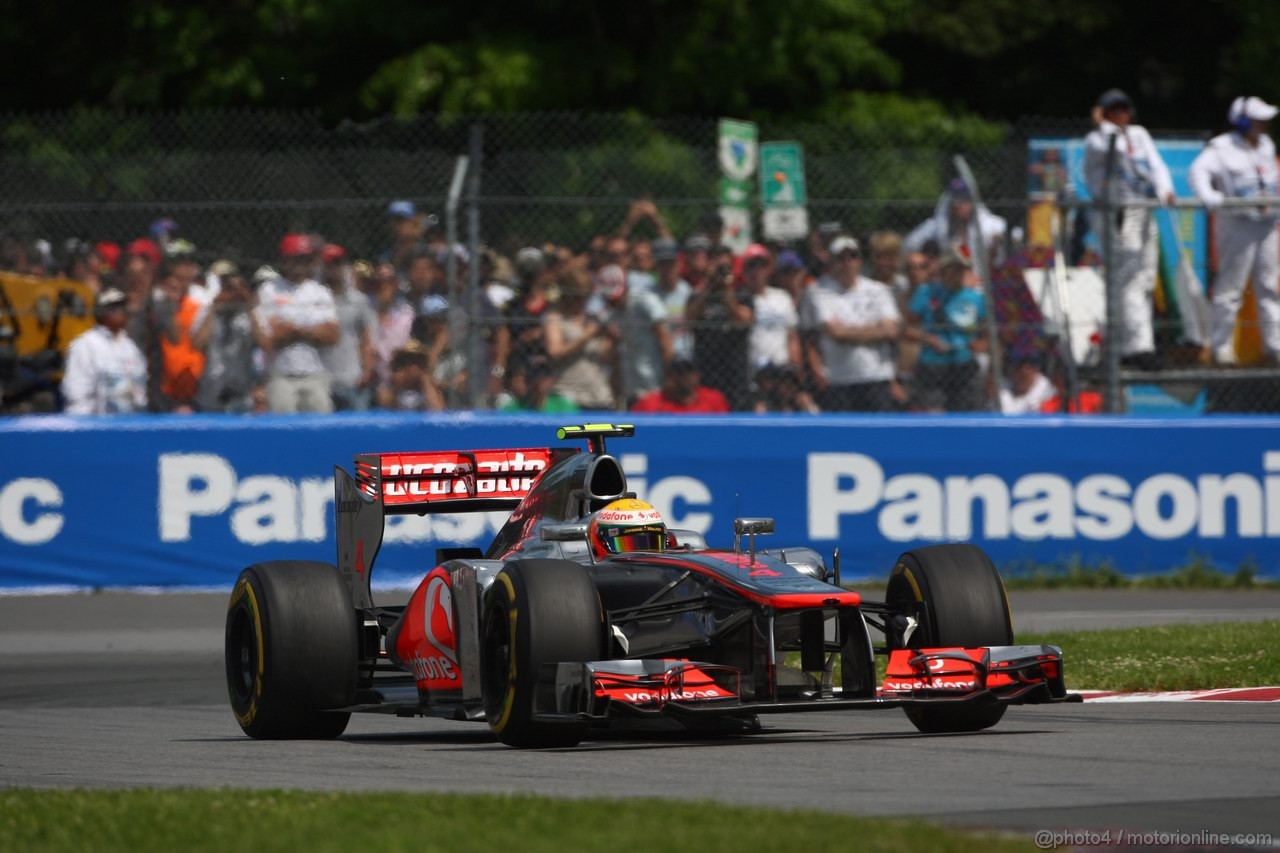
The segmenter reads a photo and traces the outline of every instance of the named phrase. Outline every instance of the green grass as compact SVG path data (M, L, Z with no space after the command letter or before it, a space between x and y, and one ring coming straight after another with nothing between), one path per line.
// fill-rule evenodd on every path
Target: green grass
M1061 589L1230 589L1247 590L1280 588L1280 582L1257 578L1258 567L1251 563L1241 564L1233 573L1217 569L1209 559L1201 555L1193 555L1187 564L1169 571L1151 575L1135 576L1126 575L1109 563L1088 566L1077 559L1054 565L1020 564L1002 567L1002 573L1007 588L1012 590Z
M108 791L0 789L0 849L19 851L251 850L256 851L340 850L415 851L599 851L664 850L729 851L764 850L977 851L1034 849L1030 843L941 829L924 823L665 800L567 800L530 796L210 790L124 790Z
M1199 624L1017 635L1017 643L1048 643L1062 647L1068 688L1130 691L1181 690L1280 685L1280 657L1275 651L1280 645L1280 621Z
M1074 562L1065 565L1045 566L1041 565L1009 567L1004 568L1001 573L1007 589L1015 590L1060 589L1102 589L1135 588L1141 584L1141 579L1124 575L1108 563L1091 567Z
M1229 572L1218 569L1209 558L1193 553L1186 564L1157 574L1135 576L1123 573L1111 563L1087 564L1077 557L1058 563L1047 564L1020 562L1001 566L1000 571L1006 587L1011 590L1086 589L1198 589L1237 590L1280 589L1280 580L1259 578L1257 565L1248 561ZM847 582L846 587L867 590L883 589L887 585L883 579L870 579Z

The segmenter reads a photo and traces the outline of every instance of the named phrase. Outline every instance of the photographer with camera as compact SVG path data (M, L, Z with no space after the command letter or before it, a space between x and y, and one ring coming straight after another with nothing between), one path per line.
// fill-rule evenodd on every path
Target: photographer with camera
M221 287L216 297L197 322L192 334L192 343L206 354L205 368L200 380L196 400L198 410L206 412L243 413L254 411L253 394L257 381L254 359L255 344L252 313L255 303L255 294L239 269L232 262L223 260L212 265L209 272L218 278Z
M708 386L720 391L734 411L743 411L750 403L748 368L748 344L754 316L752 296L744 289L734 271L734 259L731 248L719 246L712 249L709 271L705 285L690 298L686 310L687 323L694 333L694 362Z

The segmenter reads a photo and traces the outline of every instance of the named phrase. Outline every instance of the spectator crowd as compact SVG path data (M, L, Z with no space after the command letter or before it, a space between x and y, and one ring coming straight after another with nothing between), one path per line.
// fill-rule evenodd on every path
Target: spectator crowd
M69 343L59 382L15 381L14 326L0 309L0 383L4 411L293 413L367 410L434 411L475 406L509 411L768 412L965 412L991 409L1016 414L1086 408L1083 399L1067 400L1052 357L1061 342L1050 339L1025 285L1000 273L1014 242L1005 220L977 201L962 179L950 182L932 214L904 235L886 229L862 236L829 221L795 243L752 243L738 253L721 241L721 223L713 216L679 241L652 200L634 201L614 232L598 234L581 246L535 244L469 253L410 200L394 200L386 207L386 247L365 260L315 233L280 234L277 256L265 265L202 255L171 218L153 223L148 234L122 244L71 239L57 251L47 242L0 234L0 272L77 280L94 293L95 326ZM1229 337L1246 279L1254 279L1272 361L1280 351L1275 209L1235 207L1225 211L1217 236L1225 283L1214 295L1212 359L1230 363ZM1108 90L1098 100L1095 132L1086 139L1085 179L1097 198L1174 200L1168 173L1146 131L1129 122L1133 105L1123 92ZM1254 97L1231 106L1232 131L1214 139L1192 168L1193 189L1211 209L1230 197L1275 196L1277 172L1267 125L1278 109ZM1111 232L1122 309L1119 345L1127 367L1157 365L1150 304L1155 272L1155 229L1148 211L1122 207L1097 229ZM1257 178L1237 179L1242 164L1252 164ZM1062 183L1041 163L1039 181Z
M231 258L206 260L170 218L153 223L150 233L122 245L71 240L56 254L47 245L7 242L1 261L9 273L80 280L94 292L95 327L69 344L62 381L49 389L44 407L79 414L158 412L289 413L369 410L435 411L474 405L507 411L770 412L874 411L978 411L1018 393L1015 373L1002 393L987 368L987 305L973 268L971 229L983 228L995 260L1003 250L1004 220L975 204L961 181L952 182L934 215L908 236L880 230L862 241L836 223L825 223L797 245L752 244L739 254L721 242L718 222L676 241L656 205L646 200L634 202L615 233L597 235L584 246L529 245L507 254L486 247L475 260L407 199L387 205L387 248L370 259L354 259L344 247L307 232L281 234L276 259L252 269ZM1032 412L1058 391L1034 368L1041 354L1031 353L1019 363L1033 367L1036 400L1005 408ZM466 289L472 260L479 265L478 292ZM451 289L446 271L452 263L459 286Z

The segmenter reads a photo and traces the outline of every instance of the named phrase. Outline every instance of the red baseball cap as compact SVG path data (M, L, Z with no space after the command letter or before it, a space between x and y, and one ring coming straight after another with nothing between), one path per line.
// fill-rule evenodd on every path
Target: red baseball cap
M284 257L295 257L308 256L316 254L315 244L310 235L303 233L290 233L285 235L280 244L280 255Z
M110 241L100 241L94 245L94 251L100 261L100 266L105 270L116 270L122 253L119 245Z
M754 243L749 245L743 254L742 259L745 264L757 259L772 260L772 253L763 245L758 243Z
M332 263L346 257L346 252L345 248L339 245L331 243L326 243L321 250L321 261L326 264Z
M129 244L126 254L131 256L135 255L143 257L150 261L153 266L158 266L161 261L161 251L158 245L153 241L147 238L138 238Z

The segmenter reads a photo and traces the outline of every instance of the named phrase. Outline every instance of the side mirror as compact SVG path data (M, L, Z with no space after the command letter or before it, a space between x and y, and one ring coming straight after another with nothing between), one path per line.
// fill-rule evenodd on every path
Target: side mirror
M771 518L736 518L734 522L735 543L734 547L735 553L741 553L741 538L744 534L748 536L749 544L750 563L754 565L756 557L756 548L755 537L759 534L767 535L773 533L775 529L775 520Z
M738 536L746 534L771 534L775 532L775 520L771 518L736 518L734 522L734 533Z

